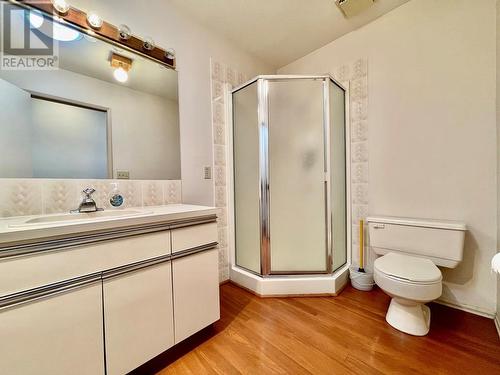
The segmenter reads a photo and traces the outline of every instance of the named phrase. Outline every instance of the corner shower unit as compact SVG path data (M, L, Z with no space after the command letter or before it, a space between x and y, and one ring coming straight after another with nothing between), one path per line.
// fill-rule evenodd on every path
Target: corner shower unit
M232 131L233 207L233 232L234 254L231 278L237 282L246 284L239 279L242 275L259 277L255 280L277 280L280 276L302 275L307 279L324 276L329 281L338 269L345 271L350 240L347 175L348 135L346 131L346 89L329 76L260 76L233 90L232 95L232 107L233 123Z

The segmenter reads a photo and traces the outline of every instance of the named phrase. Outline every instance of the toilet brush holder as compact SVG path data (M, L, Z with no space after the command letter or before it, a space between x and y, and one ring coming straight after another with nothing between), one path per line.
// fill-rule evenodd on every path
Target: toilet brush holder
M374 280L373 273L366 271L362 272L358 271L358 267L350 267L349 272L350 270L350 275L351 285L356 289L363 291L368 291L372 290L375 284Z

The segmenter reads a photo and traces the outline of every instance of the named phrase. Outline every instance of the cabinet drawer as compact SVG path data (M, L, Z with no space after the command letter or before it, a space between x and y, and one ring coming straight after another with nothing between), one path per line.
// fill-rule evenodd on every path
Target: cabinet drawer
M89 274L155 257L170 254L170 231L157 232L159 233L134 236L116 240L106 241L53 251L49 251L0 260L0 296L5 295Z
M197 225L174 229L172 229L172 253L178 252L199 246L216 243L218 238L217 229L217 224L214 222L210 223Z

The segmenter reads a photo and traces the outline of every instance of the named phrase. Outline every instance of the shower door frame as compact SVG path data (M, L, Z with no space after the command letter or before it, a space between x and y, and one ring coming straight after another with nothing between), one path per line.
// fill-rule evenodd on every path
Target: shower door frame
M347 88L330 75L316 75L312 76L304 75L263 75L255 78L233 89L230 96L240 90L254 83L257 85L259 148L259 213L260 235L260 274L236 264L236 244L234 236L236 229L232 230L233 237L234 265L254 274L264 277L280 276L315 275L321 276L333 273L350 262L351 232L350 161L349 99ZM268 82L277 81L290 81L293 80L322 80L323 106L324 184L325 216L325 229L326 235L325 242L326 270L316 271L271 271L270 225L269 154L269 107ZM330 112L329 87L330 81L343 90L345 105L344 125L345 139L345 176L346 198L346 262L333 270L333 254L331 198L331 185L330 162L331 158L330 141ZM235 206L234 185L234 165L231 161L231 214L233 227L234 225ZM233 138L233 127L232 100L230 100L231 130L229 153L234 161Z

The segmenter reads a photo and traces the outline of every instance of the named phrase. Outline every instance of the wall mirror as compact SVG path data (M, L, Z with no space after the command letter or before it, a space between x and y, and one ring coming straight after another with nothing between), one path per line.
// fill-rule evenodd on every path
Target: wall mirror
M180 179L180 157L177 72L140 54L132 52L64 23L38 11L19 7L8 13L10 40L13 44L25 42L27 32L32 46L36 43L53 42L58 67L42 68L0 68L0 178L85 178ZM4 14L2 22L7 22Z

